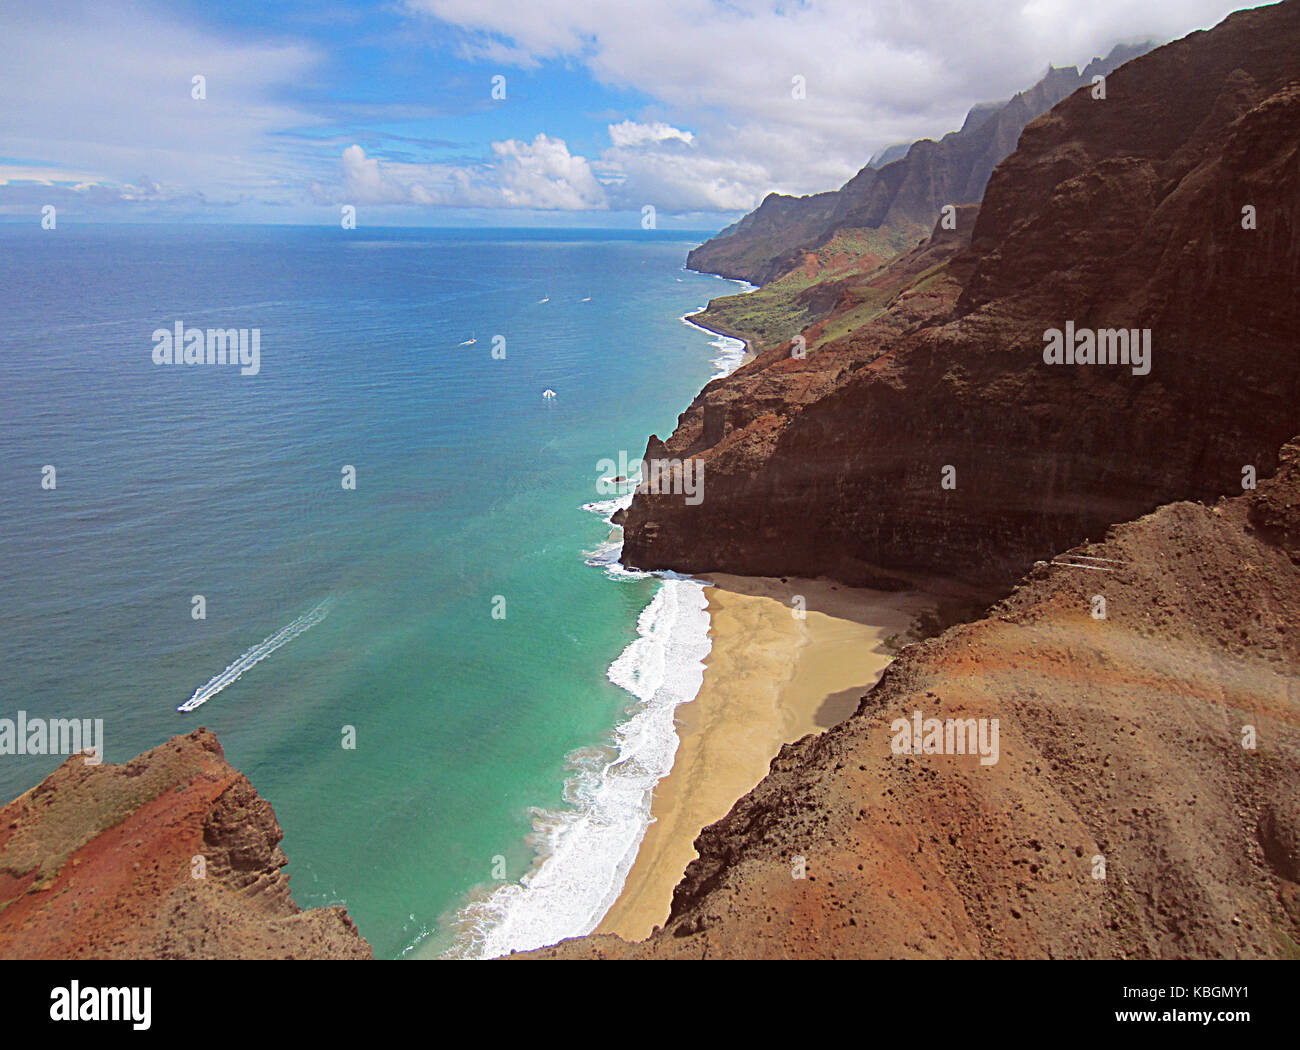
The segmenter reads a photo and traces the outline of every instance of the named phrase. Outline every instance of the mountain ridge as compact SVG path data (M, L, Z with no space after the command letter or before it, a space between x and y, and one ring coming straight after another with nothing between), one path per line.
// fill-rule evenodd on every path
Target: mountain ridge
M638 491L623 517L625 565L681 571L803 576L901 588L929 575L967 583L992 608L902 652L846 723L783 748L763 781L698 838L666 926L639 944L592 936L533 953L540 958L893 957L1300 957L1300 360L1300 318L1300 2L1250 9L1133 60L1108 76L1105 101L1077 91L1031 123L958 224L882 267L836 277L830 314L805 332L803 354L787 339L699 393L666 441L650 436L646 458L697 459L707 498L689 510L669 494ZM1001 760L987 767L975 756L898 754L890 743L897 723L915 713L1002 721ZM1045 337L1064 327L1152 332L1152 367L1048 364Z
M977 203L995 165L1015 147L1017 137L1028 122L1074 90L1150 48L1150 44L1116 46L1106 58L1094 58L1081 74L1075 66L1053 67L1032 87L1000 103L977 103L968 112L961 129L945 134L940 140L922 139L907 145L903 155L874 165L871 160L840 189L802 197L770 192L754 211L688 254L688 268L763 285L799 264L799 253L823 246L842 228L878 230L880 240L898 250L911 245L933 225L943 205ZM895 145L876 155L879 159L900 148Z
M624 517L624 564L641 569L830 577L861 585L932 572L965 580L996 599L1034 562L1170 501L1217 498L1237 488L1244 467L1271 472L1279 446L1300 429L1300 362L1291 350L1300 315L1293 289L1300 278L1300 164L1300 16L1289 2L1231 16L1219 27L1150 52L1109 75L1106 101L1078 91L1026 128L1017 151L998 167L968 230L970 246L877 301L844 301L823 325L834 337L819 343L813 328L802 357L780 344L700 392L665 442L651 435L646 456L699 459L707 476L707 499L693 507L669 493L637 492ZM1053 366L1043 360L1044 334L1071 321L1080 329L1150 329L1156 349L1149 376L1116 366ZM855 281L888 286L902 258ZM1243 229L1243 205L1254 207L1259 228Z

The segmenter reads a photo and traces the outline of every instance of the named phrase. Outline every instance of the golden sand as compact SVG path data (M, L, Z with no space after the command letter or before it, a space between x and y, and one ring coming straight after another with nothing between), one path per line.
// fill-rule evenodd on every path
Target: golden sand
M718 575L707 578L712 647L699 696L676 709L680 744L671 772L655 788L651 822L622 892L596 932L615 933L629 940L642 940L668 918L673 890L696 853L693 842L703 828L719 819L765 776L781 745L829 728L848 717L893 657L884 642L892 635L902 639L920 612L931 604L921 595L848 588L823 581ZM802 620L794 615L795 596L803 596L806 611Z

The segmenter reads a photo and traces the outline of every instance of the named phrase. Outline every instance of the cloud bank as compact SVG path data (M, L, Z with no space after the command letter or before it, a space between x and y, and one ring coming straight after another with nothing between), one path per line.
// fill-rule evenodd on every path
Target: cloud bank
M590 211L735 214L753 207L769 192L809 193L840 186L881 147L955 129L972 103L1005 98L1039 79L1048 64L1081 64L1121 42L1169 39L1216 23L1236 5L1226 0L985 0L646 0L638 4L575 4L570 0L409 0L379 9L352 9L343 29L324 16L255 34L240 19L225 27L174 7L53 0L0 10L7 59L0 68L0 211L29 211L34 201L126 209L241 207L250 202L291 212L343 201L412 212L460 208L567 213ZM389 41L376 32L371 49L406 47L401 61L485 87L477 103L410 90L396 76L381 97L366 93L368 66L347 67L347 47L381 14L401 26ZM486 84L497 71L523 77L534 101L486 104ZM551 87L578 70L592 97L545 99ZM193 98L192 82L204 76L206 98Z

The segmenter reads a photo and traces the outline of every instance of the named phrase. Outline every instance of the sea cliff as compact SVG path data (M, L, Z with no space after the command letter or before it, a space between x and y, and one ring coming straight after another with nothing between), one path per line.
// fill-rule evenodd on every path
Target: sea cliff
M995 170L973 223L929 242L844 292L835 314L805 335L805 353L783 343L699 393L666 441L650 437L647 457L695 458L703 465L707 497L696 506L671 493L638 492L625 517L625 564L643 569L828 577L866 585L922 574L967 580L994 600L1032 564L1173 500L1210 500L1241 490L1243 471L1272 472L1280 445L1300 429L1300 358L1295 354L1300 263L1300 8L1289 3L1233 15L1217 28L1151 51L1108 76L1104 100L1081 88L1026 128L1017 150ZM1144 374L1126 364L1049 364L1044 361L1045 333L1068 325L1081 330L1149 333L1152 357ZM952 254L952 237L970 237L968 246Z
M89 765L82 754L71 756L41 783L0 810L0 957L30 959L371 958L371 950L342 906L303 911L293 902L283 867L289 862L278 845L284 836L270 804L226 760L215 735L204 728L176 737L122 765Z
M624 518L626 564L643 568L825 577L847 583L900 587L928 577L966 585L991 608L903 651L846 722L783 748L765 779L700 836L664 927L639 944L604 935L565 942L538 957L1296 957L1300 947L1300 523L1300 299L1300 3L1249 10L1127 63L1106 78L1104 97L1084 87L1026 126L1015 151L994 170L981 204L907 254L833 282L826 317L700 393L666 441L650 437L647 456L700 460L707 499L691 507L669 493L638 492ZM900 732L916 717L1000 726L997 758L899 748ZM1152 346L1148 360L1049 364L1051 332L1136 332Z
M698 855L677 887L666 925L640 944L605 935L572 940L534 954L544 958L846 958L850 957L1119 958L1298 957L1300 942L1300 442L1283 449L1279 474L1250 493L1213 504L1175 502L1035 568L989 615L904 650L847 721L782 749L765 779L695 841ZM898 724L924 718L999 720L997 762L984 765L979 755L897 754Z

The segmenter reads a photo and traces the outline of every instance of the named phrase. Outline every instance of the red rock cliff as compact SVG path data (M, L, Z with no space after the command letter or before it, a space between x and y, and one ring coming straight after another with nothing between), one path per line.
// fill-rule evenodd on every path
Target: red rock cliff
M73 756L32 790L0 809L0 958L39 958L371 958L371 950L341 906L303 911L292 900L283 867L288 861L278 845L284 836L270 806L226 760L214 733L201 729L173 739L123 765L86 765L83 756Z
M1168 505L1050 563L1043 563L985 618L905 649L848 721L784 748L761 783L695 841L699 854L677 887L666 927L637 945L609 936L580 938L534 954L541 957L709 958L983 957L988 958L1209 958L1300 957L1300 443L1284 448L1280 473L1256 491L1209 507L1185 502ZM916 711L938 719L998 719L998 761L983 765L978 755L894 753L895 719L911 720ZM1097 594L1106 598L1105 617L1095 617ZM793 878L799 857L807 878Z

